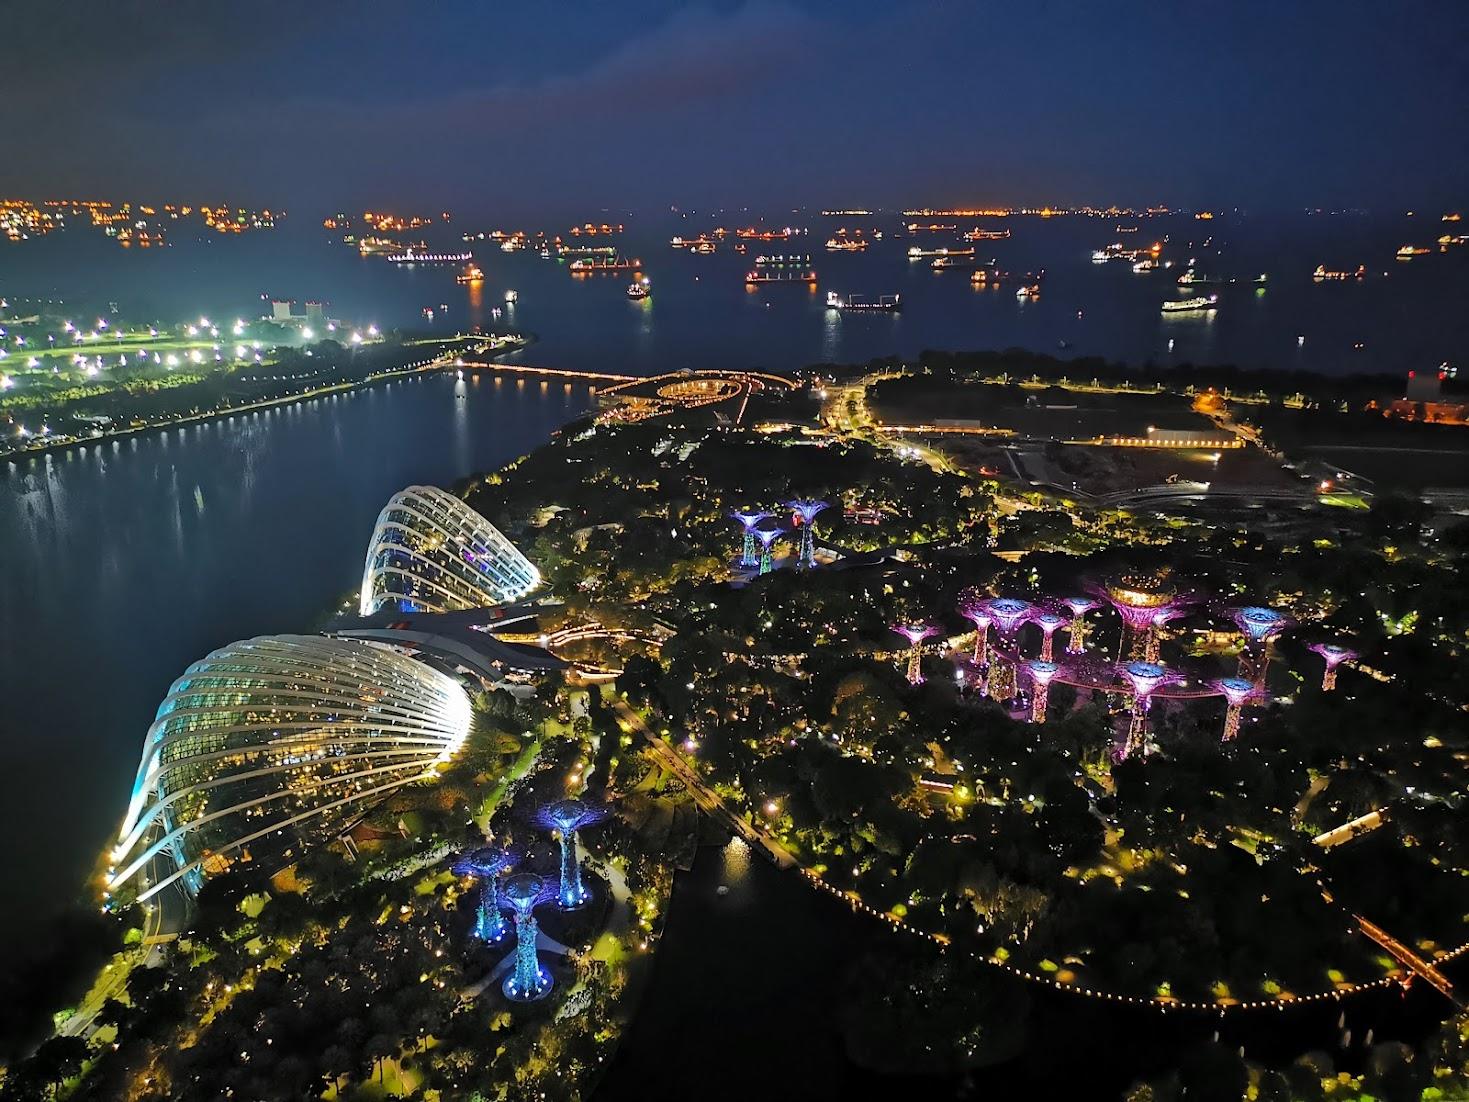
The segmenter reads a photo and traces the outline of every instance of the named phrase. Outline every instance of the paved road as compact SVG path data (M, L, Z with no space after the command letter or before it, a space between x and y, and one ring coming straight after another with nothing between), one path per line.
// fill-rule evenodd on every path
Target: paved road
M683 783L698 806L724 823L750 845L766 853L779 867L798 867L798 860L775 839L754 827L742 816L728 808L720 796L707 786L690 765L663 739L647 727L640 716L620 700L613 700L612 708L623 722L643 736L651 754Z

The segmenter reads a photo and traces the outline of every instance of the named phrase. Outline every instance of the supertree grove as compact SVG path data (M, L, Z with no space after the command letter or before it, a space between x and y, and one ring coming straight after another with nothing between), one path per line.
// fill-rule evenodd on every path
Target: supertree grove
M533 913L536 906L550 897L550 885L540 877L529 873L511 875L502 885L502 895L513 911L516 943L513 955L513 966L502 985L503 994L512 1001L528 1002L543 998L552 988L552 979L548 970L540 963L537 951L539 928Z
M492 944L498 944L508 936L510 927L500 910L500 877L517 864L518 856L504 847L491 846L478 849L459 858L452 867L456 874L477 879L483 882L473 933L475 937Z
M774 529L758 529L755 534L761 546L761 551L759 561L759 574L769 574L774 568L772 549L774 542L784 533L784 529L776 528Z
M829 507L829 503L818 500L796 500L788 503L788 507L800 518L800 536L797 569L806 569L815 567L814 536L814 518L823 510Z
M592 896L582 883L576 853L576 833L581 828L606 818L606 809L575 799L563 799L541 808L535 816L537 824L554 832L560 844L560 885L556 897L557 904L563 910L573 910L585 905Z
M1034 614L1031 618L1033 622L1039 626L1043 634L1043 640L1040 659L1050 662L1053 657L1054 633L1068 623L1065 617L1054 611L1046 609L1042 609Z
M1132 661L1118 667L1118 673L1132 686L1133 696L1128 734L1120 756L1125 759L1145 749L1147 744L1146 718L1150 706L1152 694L1162 687L1182 679L1179 674L1159 664L1142 661Z
M763 511L750 513L734 512L731 517L740 521L743 528L743 536L742 551L739 565L744 568L756 568L760 561L757 549L757 541L756 534L758 526L762 521L770 518L772 514Z
M1085 613L1099 607L1100 602L1093 598L1081 596L1069 596L1062 601L1073 615L1071 622L1066 650L1068 654L1077 655L1082 654L1085 648L1084 643Z
M910 684L917 685L923 680L920 668L921 652L921 644L923 640L938 633L938 628L924 623L894 625L892 630L906 638L910 645L906 671L906 678Z
M1223 732L1222 741L1231 741L1237 737L1242 709L1245 704L1264 695L1260 686L1248 680L1239 678L1224 678L1212 681L1208 684L1226 698L1228 704Z
M1272 609L1259 606L1246 606L1230 610L1230 614L1244 638L1245 644L1240 653L1238 677L1259 683L1263 682L1268 669L1270 643L1294 622L1289 617Z
M1184 606L1171 605L1157 611L1153 618L1150 630L1145 643L1143 661L1158 662L1162 638L1159 630L1170 621L1185 616L1189 610Z
M1336 687L1337 670L1340 665L1356 657L1357 652L1335 643L1318 643L1310 646L1310 650L1318 654L1324 659L1325 665L1321 687L1323 691L1331 691Z
M988 610L989 597L973 586L960 591L957 607L960 613L975 624L976 636L972 660L976 666L984 666L987 660L987 636L988 630L993 621Z
M1040 659L1030 659L1021 662L1021 668L1025 670L1033 682L1031 721L1035 724L1045 723L1049 685L1060 671L1060 666L1052 661Z

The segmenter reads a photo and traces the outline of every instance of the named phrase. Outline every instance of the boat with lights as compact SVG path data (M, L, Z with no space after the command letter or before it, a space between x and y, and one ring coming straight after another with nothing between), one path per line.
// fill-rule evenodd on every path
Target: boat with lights
M1169 300L1162 303L1161 310L1166 313L1204 311L1211 311L1217 308L1218 295L1208 295L1179 300Z
M829 291L826 300L827 309L843 310L896 312L901 310L900 294L879 296L876 300L862 296L843 296L834 291Z

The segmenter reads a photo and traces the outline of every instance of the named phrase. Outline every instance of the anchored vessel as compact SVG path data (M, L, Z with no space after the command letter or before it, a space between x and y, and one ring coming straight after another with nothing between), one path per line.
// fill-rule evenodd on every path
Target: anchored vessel
M1218 295L1211 295L1178 300L1163 301L1161 309L1166 312L1209 311L1217 308Z
M900 295L883 295L874 300L863 296L843 296L832 290L827 296L826 304L828 309L876 311L901 311Z

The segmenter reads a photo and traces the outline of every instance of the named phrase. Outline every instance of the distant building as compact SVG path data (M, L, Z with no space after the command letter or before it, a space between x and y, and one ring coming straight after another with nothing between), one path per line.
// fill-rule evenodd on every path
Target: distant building
M288 300L272 300L270 320L286 323L290 323L292 319L292 302Z
M309 301L305 303L305 316L307 324L312 325L320 325L324 323L324 304L319 302L313 302Z
M1443 383L1449 376L1449 369L1445 366L1436 371L1421 372L1409 371L1404 397L1388 404L1384 410L1386 416L1403 419L1445 424L1469 424L1469 401L1458 400L1444 401Z

